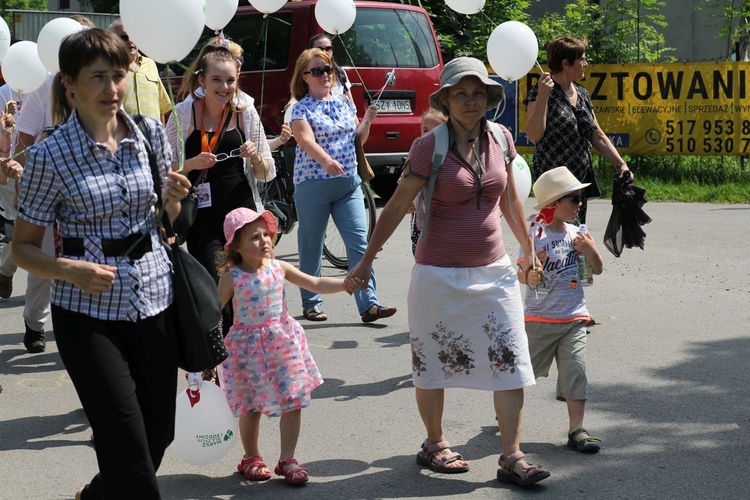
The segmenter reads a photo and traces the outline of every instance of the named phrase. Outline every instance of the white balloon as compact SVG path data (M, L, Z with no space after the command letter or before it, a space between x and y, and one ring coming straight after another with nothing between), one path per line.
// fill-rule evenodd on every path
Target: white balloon
M37 50L37 44L29 41L21 41L10 46L3 60L2 68L4 78L11 89L19 92L26 93L31 92L39 88L45 81L47 77L47 71L39 57Z
M167 63L184 59L196 45L202 33L206 21L204 0L120 0L120 11L122 24L137 47L149 57L160 63Z
M516 21L508 21L497 26L489 37L487 45L487 54L488 60L495 73L502 78L509 81L516 81L528 73L534 65L538 55L538 42L535 34L526 24Z
M0 62L2 62L5 56L10 45L11 37L9 28L5 20L0 16Z
M266 14L270 14L275 12L279 10L286 2L286 0L250 0L250 4L257 10Z
M517 193L522 203L526 201L531 191L532 185L532 178L531 171L527 163L521 155L518 153L513 162L513 174Z
M339 34L346 32L354 23L356 16L356 7L353 0L319 0L315 7L315 17L317 22L326 33Z
M62 17L49 21L40 31L37 42L37 48L39 57L43 64L50 73L56 73L60 70L58 52L63 39L70 35L86 28L76 21L70 18Z
M222 30L231 20L234 16L238 8L239 0L206 0L206 10L205 15L206 19L205 23L207 27L216 31Z
M200 397L199 401L192 406L186 390L177 395L175 419L175 436L171 446L172 450L181 458L191 464L202 465L216 462L222 458L231 450L238 432L238 419L234 417L228 405L223 391L213 383L204 382L198 392Z
M485 0L445 0L446 5L455 11L462 14L470 15L475 14L479 12L484 8Z

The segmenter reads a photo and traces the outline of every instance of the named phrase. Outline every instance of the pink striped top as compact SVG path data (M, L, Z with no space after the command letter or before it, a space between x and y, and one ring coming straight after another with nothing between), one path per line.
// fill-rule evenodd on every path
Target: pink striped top
M453 138L449 151L437 177L430 205L427 236L419 240L415 260L420 264L441 267L475 267L490 264L505 256L506 252L502 238L502 226L500 220L499 200L506 187L507 177L504 157L500 145L495 142L491 134L486 129L481 137L481 156L486 175L481 182L481 194L478 181L470 166L457 152ZM410 171L417 177L428 179L435 139L431 132L413 142L409 155ZM515 158L516 152L510 133L503 127L509 146L510 159Z

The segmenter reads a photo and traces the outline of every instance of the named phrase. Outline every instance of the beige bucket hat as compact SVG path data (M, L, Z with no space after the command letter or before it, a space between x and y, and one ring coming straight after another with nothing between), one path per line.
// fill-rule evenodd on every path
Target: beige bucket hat
M488 88L487 110L497 107L504 95L503 85L489 78L486 66L480 60L470 57L459 57L452 60L444 66L441 76L441 84L439 89L430 95L429 100L429 104L433 109L442 110L443 106L439 97L442 91L446 88L455 85L463 78L467 76L474 76L479 78Z
M533 210L541 210L564 196L572 192L577 191L590 185L590 183L582 183L568 170L566 166L561 166L550 170L542 174L533 185L533 192L535 197L538 202Z

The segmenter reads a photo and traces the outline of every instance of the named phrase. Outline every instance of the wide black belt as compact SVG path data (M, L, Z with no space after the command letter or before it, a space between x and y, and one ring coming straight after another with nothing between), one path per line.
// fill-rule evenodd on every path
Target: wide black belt
M139 241L143 234L137 233L121 239L109 239L105 238L101 239L101 244L103 255L107 257L115 257L122 256L138 241L135 247L131 250L128 256L134 259L140 259L146 253L152 250L151 236L147 235ZM64 237L62 240L62 251L63 255L78 256L85 256L85 251L84 242L83 238L78 238Z

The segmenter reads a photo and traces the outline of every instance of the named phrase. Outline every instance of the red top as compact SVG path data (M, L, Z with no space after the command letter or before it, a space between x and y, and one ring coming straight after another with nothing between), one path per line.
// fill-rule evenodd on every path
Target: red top
M415 258L417 263L441 267L475 267L490 264L505 256L506 252L502 238L502 226L500 221L499 200L506 188L507 176L503 151L486 128L481 137L481 157L485 170L480 192L477 178L470 166L457 152L453 140L445 160L438 173L429 209L427 236L419 240ZM410 171L419 178L428 179L434 146L434 135L430 133L415 140L409 154ZM510 158L515 158L516 152L510 133L503 127L508 142Z

